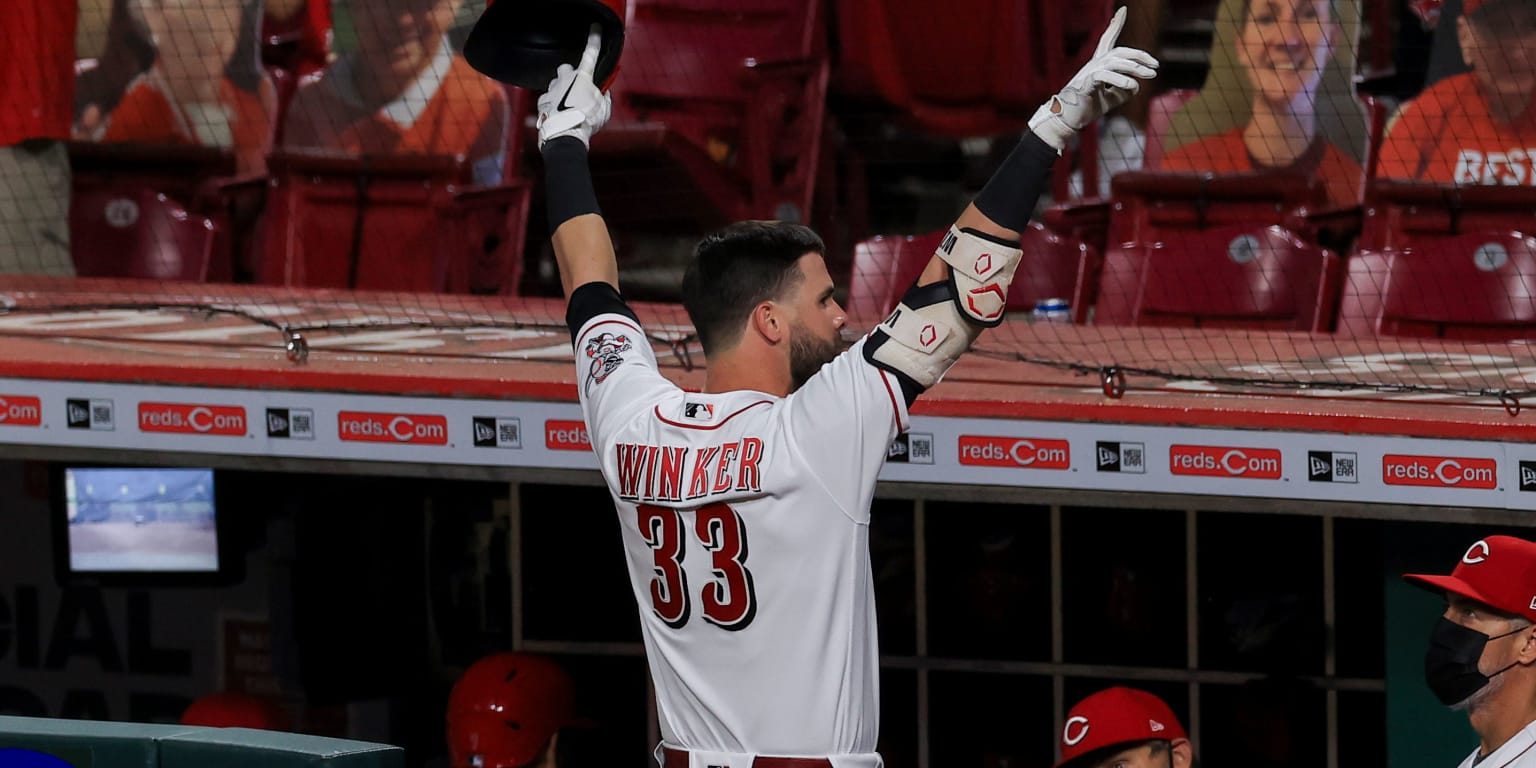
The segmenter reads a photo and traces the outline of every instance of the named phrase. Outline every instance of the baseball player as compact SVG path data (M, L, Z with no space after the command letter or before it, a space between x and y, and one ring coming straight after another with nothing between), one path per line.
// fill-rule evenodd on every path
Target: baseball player
M1192 747L1182 726L1165 702L1151 693L1124 687L1114 687L1089 695L1070 710L1059 737L1061 759L1055 768L1190 768L1194 761Z
M885 322L850 347L840 336L846 321L824 262L821 238L805 227L779 222L740 222L703 238L683 279L682 297L709 361L704 392L685 392L660 374L648 336L618 291L614 251L595 198L587 165L587 141L608 117L609 101L591 79L602 41L594 32L577 69L564 64L539 103L538 131L545 163L550 221L574 345L580 401L600 467L614 499L655 690L662 741L655 755L663 768L877 768L878 657L867 528L876 478L891 440L907 426L908 406L940 377L983 329L1002 322L1005 297L1021 256L1018 241L1055 160L1072 134L1124 101L1155 73L1157 61L1142 51L1114 46L1126 12L1120 10L1091 60L1030 122L1033 127L955 224L915 285Z
M559 740L561 729L586 724L575 715L575 691L569 676L556 662L544 656L518 652L505 652L483 657L468 668L455 684L450 694L446 717L450 768L559 768Z
M1481 745L1460 764L1460 768L1536 768L1536 623L1536 543L1508 536L1490 536L1471 544L1450 575L1404 574L1407 583L1445 594L1448 606L1432 634L1425 660L1426 680L1432 692L1446 706L1466 712Z
M1536 92L1536 5L1524 0L1466 0L1455 30L1461 52L1472 71L1441 79L1403 107L1390 128L1381 149L1378 173L1381 178L1437 183L1484 185L1536 185L1536 114L1530 107Z

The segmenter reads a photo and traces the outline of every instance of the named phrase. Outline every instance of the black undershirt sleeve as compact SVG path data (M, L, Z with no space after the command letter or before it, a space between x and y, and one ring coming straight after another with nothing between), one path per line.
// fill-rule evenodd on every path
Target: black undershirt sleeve
M547 214L551 235L566 221L584 214L600 213L589 166L587 147L575 136L562 136L547 142L542 151L545 168Z
M568 301L566 320L574 344L581 328L591 319L603 314L618 314L629 318L639 323L638 318L615 287L603 281L594 281L582 285L573 290Z
M909 377L898 372L893 372L893 375L899 383L906 406L910 408L924 391L920 385Z
M1051 170L1058 158L1056 151L1030 130L996 171L983 189L973 201L979 211L998 224L1009 229L1022 232L1030 221L1039 198L1047 190Z

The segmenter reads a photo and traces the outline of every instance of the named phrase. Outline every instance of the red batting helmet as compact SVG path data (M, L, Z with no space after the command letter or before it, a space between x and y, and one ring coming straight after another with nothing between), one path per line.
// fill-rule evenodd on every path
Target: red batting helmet
M474 663L455 684L450 695L447 710L447 738L452 768L518 768L532 763L547 746L551 736L561 728L584 724L574 715L574 690L569 677L557 664L548 658L528 653L506 652L485 657Z
M271 730L286 730L282 713L274 704L267 700L244 693L230 692L207 694L193 702L184 712L181 719L182 725L218 727L238 727Z
M602 27L603 41L593 76L594 82L604 86L616 70L622 49L628 0L500 0L490 4L471 30L464 47L464 58L479 72L496 80L541 92L554 77L559 64L577 65L586 46L591 24L596 23Z

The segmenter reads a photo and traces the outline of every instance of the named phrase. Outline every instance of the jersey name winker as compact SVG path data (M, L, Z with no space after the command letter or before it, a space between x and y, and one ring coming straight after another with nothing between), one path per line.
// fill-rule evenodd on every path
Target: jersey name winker
M697 500L713 494L761 491L761 473L759 465L763 455L762 439L744 436L741 440L700 447L620 443L615 446L619 475L620 498L631 501L674 501Z

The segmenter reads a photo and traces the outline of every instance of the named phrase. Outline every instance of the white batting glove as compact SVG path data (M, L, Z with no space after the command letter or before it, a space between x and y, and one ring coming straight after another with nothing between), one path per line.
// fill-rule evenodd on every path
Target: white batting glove
M560 65L546 92L537 100L538 112L537 124L540 150L549 140L562 136L576 136L587 146L593 134L602 128L610 116L611 98L594 83L592 76L601 48L600 26L594 24L578 66L573 68L568 64Z
M1140 89L1140 81L1154 78L1160 63L1149 54L1138 49L1115 46L1128 11L1122 6L1116 13L1101 38L1092 58L1055 97L1039 108L1029 122L1029 127L1043 140L1061 152L1078 131L1102 117L1107 112L1123 104Z

